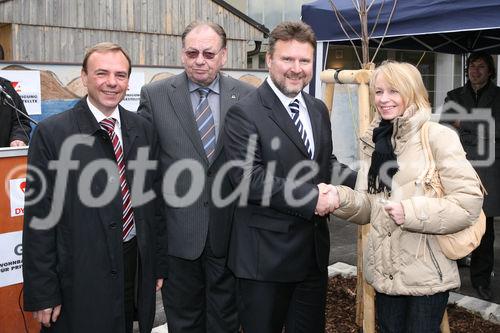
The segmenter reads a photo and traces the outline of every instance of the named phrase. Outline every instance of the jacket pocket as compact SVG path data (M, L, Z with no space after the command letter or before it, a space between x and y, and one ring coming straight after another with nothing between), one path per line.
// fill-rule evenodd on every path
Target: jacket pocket
M286 220L259 213L252 213L252 214L248 222L248 226L256 228L276 232L283 233L287 233L290 228L290 224L289 220Z
M439 276L440 280L440 282L443 282L443 274L436 257L431 247L428 239L426 239L426 246L428 247L431 260Z

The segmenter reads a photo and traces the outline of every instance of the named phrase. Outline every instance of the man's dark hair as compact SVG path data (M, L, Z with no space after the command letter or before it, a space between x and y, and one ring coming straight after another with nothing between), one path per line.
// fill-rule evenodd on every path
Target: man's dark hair
M274 52L275 45L277 41L288 41L295 40L302 43L309 43L315 50L316 44L316 38L312 28L308 25L300 21L286 21L277 25L272 31L269 36L269 46L268 53L272 55Z
M494 64L493 57L489 54L482 52L474 52L476 53L471 53L468 58L466 64L466 73L468 73L469 67L471 63L476 61L478 60L482 60L487 64L490 74L489 79L492 80L496 77L496 69Z
M207 21L194 21L187 25L181 36L182 44L183 48L185 45L185 39L188 34L194 29L200 26L207 26L209 27L216 32L216 34L220 37L221 43L221 48L225 48L227 43L227 38L226 33L223 27L216 23Z
M83 61L82 68L85 73L87 73L87 65L89 57L94 53L117 52L121 52L126 58L128 62L129 67L128 72L128 76L130 76L131 70L131 62L130 58L125 50L119 45L114 43L108 42L103 42L97 44L93 46L87 50Z

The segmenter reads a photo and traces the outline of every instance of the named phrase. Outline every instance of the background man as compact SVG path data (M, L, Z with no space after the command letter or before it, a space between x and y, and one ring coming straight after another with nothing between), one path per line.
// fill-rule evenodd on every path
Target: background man
M0 88L8 94L12 99L11 101L8 96L4 96L0 91L0 147L13 147L26 146L29 141L29 137L31 130L30 121L26 118L16 112L12 105L16 107L22 112L28 114L27 113L22 100L18 94L12 86L10 81L0 77Z
M495 146L495 161L490 167L475 167L488 193L484 198L483 208L486 216L486 231L478 248L472 252L470 266L471 282L480 297L487 300L491 299L490 281L494 263L494 217L500 215L500 182L498 176L500 169L500 150ZM490 110L495 122L495 142L500 142L500 89L492 81L496 76L496 72L493 59L490 55L483 53L472 53L467 60L466 69L468 80L465 86L458 88L447 93L446 101L454 101L470 111L474 108L485 108ZM457 129L463 146L469 160L477 160L483 158L479 155L481 147L489 148L488 133L482 134L478 133L478 123L472 121L462 122L458 121L453 124Z
M82 333L132 332L134 309L137 304L140 332L151 332L155 313L155 286L160 289L164 270L161 259L157 257L157 242L163 245L161 225L156 223L154 201L141 206L132 207L131 192L135 174L127 168L129 162L136 159L139 147L150 148L148 159L154 159L154 133L149 122L117 105L125 96L131 70L130 58L120 46L112 43L100 43L88 50L83 61L81 78L89 93L71 109L42 121L36 129L28 155L28 172L37 168L43 178L28 178L27 193L42 196L41 200L26 203L23 242L24 306L26 311L34 311L34 317L44 325L42 331ZM58 177L64 177L49 167L49 163L59 160L65 154L61 147L76 134L82 135L84 141L75 146L70 156L78 162L63 182L67 186L64 193L57 192ZM111 175L100 168L90 177L84 172L93 166L101 166L107 162L116 167ZM91 208L82 197L89 190L93 198L99 197L104 203ZM152 189L154 181L154 170L146 174L144 193ZM116 190L107 201L100 197L109 184L116 184ZM43 228L35 219L45 219L49 215L53 228ZM64 205L59 217L52 216L52 209L59 204Z
M228 108L253 89L248 85L219 73L227 59L226 34L221 26L207 22L193 22L187 26L182 35L183 50L182 59L185 71L176 76L149 84L142 88L139 113L152 121L161 146L160 163L164 171L178 161L193 160L203 168L204 180L201 193L191 205L175 205L167 203L165 207L168 241L168 279L162 291L169 332L236 332L239 326L236 313L234 277L226 267L226 257L233 207L216 207L211 196L212 185L216 174L225 161L222 142L219 138ZM175 192L171 195L182 197L192 186L199 188L201 184L195 184L189 172L183 172L174 180L166 180L175 184ZM232 190L226 178L219 189L224 197Z
M238 279L238 306L244 333L281 333L285 324L287 332L323 332L325 323L324 315L327 283L327 268L329 251L329 235L326 218L321 216L333 208L328 201L334 201L322 183L330 183L332 167L332 139L329 115L325 104L302 91L312 78L314 50L316 41L312 28L301 22L283 22L272 31L269 38L269 50L266 56L269 76L257 90L232 107L228 113L224 130L224 141L228 160L246 161L245 168L231 168L230 178L235 188L249 181L248 203L238 206L235 211L228 265ZM252 161L246 156L256 136L255 151ZM313 168L317 168L313 177L307 175Z

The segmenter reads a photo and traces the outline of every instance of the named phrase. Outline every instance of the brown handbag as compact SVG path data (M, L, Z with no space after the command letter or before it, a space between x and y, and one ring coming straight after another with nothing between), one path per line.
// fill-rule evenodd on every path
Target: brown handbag
M486 224L486 217L482 209L478 220L472 225L456 233L441 235L435 235L442 251L446 257L453 260L457 260L466 256L479 246L481 239L485 232ZM427 168L422 180L424 191L428 191L433 190L437 197L443 197L445 194L436 166L429 141L428 130L429 122L425 122L421 129L421 141L425 155Z

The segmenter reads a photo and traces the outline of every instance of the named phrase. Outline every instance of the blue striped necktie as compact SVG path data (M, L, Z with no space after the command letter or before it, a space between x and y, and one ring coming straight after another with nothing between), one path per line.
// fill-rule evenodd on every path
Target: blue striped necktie
M302 139L309 157L311 160L312 158L312 151L308 137L305 129L299 117L299 101L300 100L296 99L289 104L289 108L292 114L292 120L298 131Z
M209 88L198 88L198 92L200 96L200 99L195 111L195 117L198 129L203 146L208 160L211 162L214 156L214 154L216 143L215 126L213 114L208 101Z

